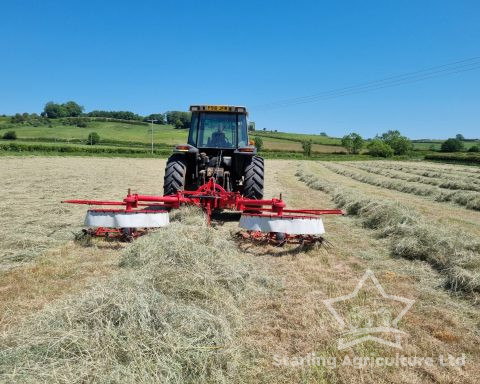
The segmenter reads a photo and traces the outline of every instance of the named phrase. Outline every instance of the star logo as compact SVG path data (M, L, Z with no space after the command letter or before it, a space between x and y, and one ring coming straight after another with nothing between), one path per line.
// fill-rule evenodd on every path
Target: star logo
M341 350L369 340L385 345L400 349L402 349L401 342L401 336L407 333L398 329L398 323L415 302L414 300L387 294L371 270L368 268L352 293L339 297L330 299L322 300L337 321L342 330L342 336L338 342L338 349ZM333 307L342 304L347 307L343 316ZM371 290L367 290L365 286L367 282L372 282L373 286ZM397 316L393 318L394 312L398 312ZM360 301L360 305L354 303Z

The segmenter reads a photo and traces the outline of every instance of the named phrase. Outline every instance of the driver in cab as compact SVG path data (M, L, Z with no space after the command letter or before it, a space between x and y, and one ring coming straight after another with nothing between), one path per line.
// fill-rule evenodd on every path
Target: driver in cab
M224 124L220 123L217 129L217 131L212 134L211 138L209 138L207 146L218 147L229 147L231 146L227 139L226 138L224 131Z

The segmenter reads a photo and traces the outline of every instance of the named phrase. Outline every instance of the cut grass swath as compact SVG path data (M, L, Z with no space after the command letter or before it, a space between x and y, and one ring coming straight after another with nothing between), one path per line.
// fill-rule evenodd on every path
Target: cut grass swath
M347 164L355 168L360 169L370 173L376 174L394 179L398 179L410 182L415 182L423 184L438 186L440 188L456 190L463 190L480 192L480 183L478 184L473 180L471 180L467 177L463 177L462 180L451 175L431 177L425 177L421 175L414 175L395 170L388 170L380 166L360 164L352 165L354 164Z
M272 287L264 273L258 276L242 258L232 240L227 240L225 234L205 226L205 220L199 212L189 209L187 213L179 211L169 227L144 237L129 246L123 255L120 273L109 281L98 284L92 289L51 305L8 331L0 343L0 377L11 382L70 382L74 383L95 382L179 382L186 383L203 382L222 383L230 381L242 369L248 369L242 359L242 344L238 338L244 319L241 307L244 300L251 295L258 294L267 286Z
M463 182L467 182L470 184L480 185L480 174L470 172L458 167L454 169L446 168L431 168L427 166L421 165L418 163L402 163L380 162L364 162L363 165L367 167L372 167L376 169L394 170L411 175L424 176L422 177L446 180L453 180Z
M447 174L462 177L462 175L479 179L480 177L480 169L475 167L459 165L439 164L434 164L426 162L397 162L383 161L377 164L377 165L382 167L404 171L415 171L422 172L421 175L431 177L444 176ZM367 164L373 164L373 162L367 162Z
M364 174L361 170L355 170L346 169L337 165L325 164L326 168L338 174L349 177L357 181L384 188L417 195L431 197L436 201L445 202L453 202L473 210L480 210L480 193L472 191L455 190L449 191L433 186L429 186L419 183L402 182L385 177L379 175L375 177L368 174Z
M446 287L454 291L461 291L467 293L480 292L480 260L478 256L480 252L480 241L457 230L446 230L430 223L416 212L399 204L367 197L347 188L337 186L299 169L296 175L311 188L323 191L332 196L338 207L345 209L348 214L358 216L363 226L377 231L378 236L390 239L391 252L395 256L400 256L405 258L422 260L427 262L446 276Z

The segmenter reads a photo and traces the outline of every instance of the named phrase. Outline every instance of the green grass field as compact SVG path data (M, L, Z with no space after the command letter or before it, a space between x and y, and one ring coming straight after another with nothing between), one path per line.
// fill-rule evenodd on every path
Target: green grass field
M151 143L151 135L150 126L142 124L137 125L115 122L89 122L87 128L82 128L75 126L64 126L59 123L53 122L52 127L44 126L40 126L36 127L28 125L14 124L10 129L15 131L19 139L50 139L55 142L55 139L70 140L79 139L86 140L90 132L94 131L98 133L102 140L113 142L135 142L147 144ZM170 125L154 125L154 142L172 145L186 141L188 131L175 129ZM0 129L6 125L11 126L13 125L0 122Z
M307 134L292 133L278 132L260 131L256 131L254 135L261 136L266 141L270 139L298 142L300 143L303 141L311 140L315 144L326 145L341 146L341 139L317 135Z
M100 135L101 141L100 145L113 145L143 147L149 147L151 143L151 127L143 123L133 124L111 121L106 122L96 121L89 122L86 128L69 125L63 125L60 121L52 120L51 126L41 125L36 127L28 124L10 124L10 118L0 117L0 135L9 130L14 130L18 138L17 142L72 143L79 145L86 142L89 133L95 131ZM340 146L340 139L301 134L261 132L258 131L250 134L251 137L259 136L263 138L264 150L294 152L302 152L301 142L305 140L313 140L313 151L323 153L343 152L344 148ZM154 148L163 148L187 142L188 130L176 129L170 125L154 125Z
M74 145L79 148L78 153L83 148L85 152L93 153L90 146L85 145L90 132L96 131L100 136L101 142L94 146L99 149L105 149L105 153L117 147L122 152L127 148L134 148L145 151L151 148L151 125L142 122L134 123L127 123L120 121L90 121L85 128L69 125L64 125L61 120L50 120L50 125L40 125L36 126L26 123L11 123L10 117L0 117L0 137L7 131L14 130L19 138L15 141L26 148L33 143L39 148L41 143L53 150L52 145L64 146ZM312 149L314 154L320 154L340 156L347 151L341 145L341 139L318 135L293 133L262 131L250 132L250 137L262 137L264 152L270 152L271 156L275 157L294 155L302 153L302 141L311 140L313 144ZM187 142L188 130L176 129L170 125L154 125L153 141L155 152L163 154L174 145ZM443 140L424 140L414 142L414 148L419 151L425 151L439 150ZM465 148L480 144L480 141L464 141ZM6 141L0 140L4 148Z

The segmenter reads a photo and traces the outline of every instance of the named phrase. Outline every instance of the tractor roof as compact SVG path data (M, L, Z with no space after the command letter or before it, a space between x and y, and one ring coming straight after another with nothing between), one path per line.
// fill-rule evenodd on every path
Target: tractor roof
M248 113L246 107L242 106L238 106L218 105L194 105L190 106L190 111L195 112L204 112L202 111L210 112L214 112L235 113L243 113L247 114Z

